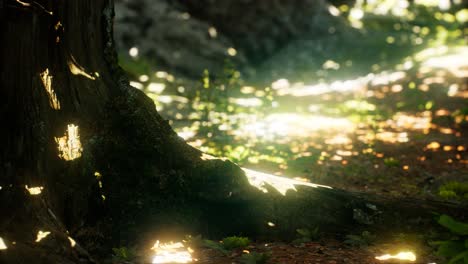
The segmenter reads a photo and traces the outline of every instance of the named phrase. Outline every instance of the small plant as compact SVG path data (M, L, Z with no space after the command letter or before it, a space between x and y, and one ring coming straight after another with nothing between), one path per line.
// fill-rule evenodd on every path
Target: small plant
M224 248L223 245L218 242L211 240L203 240L203 247L210 248L219 251L225 255L226 255L230 252Z
M210 248L219 251L224 254L228 254L228 250L225 249L221 243L211 240L207 239L203 239L201 235L191 236L192 235L188 235L186 236L185 237L184 242L188 245L193 248Z
M347 235L345 240L344 243L354 246L357 246L362 247L369 246L375 239L375 235L371 234L369 231L364 231L359 235Z
M223 240L219 242L202 238L200 234L196 236L186 236L185 239L186 243L195 248L205 247L206 248L210 248L219 251L226 255L230 252L229 251L234 249L247 247L250 243L250 240L246 237L241 237L233 236L224 238Z
M468 223L459 222L447 215L441 215L438 221L438 223L448 229L451 233L452 237L448 240L442 241L438 241L431 244L438 245L437 255L445 257L449 259L449 264L459 264L468 263Z
M184 241L186 244L193 248L198 248L203 247L204 240L203 239L201 235L191 236L193 235L186 235Z
M241 263L246 264L263 264L267 262L271 255L268 253L264 253L253 252L246 254L242 255L241 260L240 258Z
M464 200L468 200L468 182L449 182L449 183L442 185L439 189L439 196L440 196L445 199Z
M129 249L126 247L121 247L117 248L112 248L113 254L113 261L118 262L126 262L134 258L135 257L135 253L133 250Z
M385 158L384 160L384 164L389 167L399 167L400 163L398 160L392 157L388 157L390 158Z
M317 239L319 234L319 228L317 227L312 230L305 228L297 229L296 231L298 235L298 238L293 241L293 244L300 244L309 242Z
M227 237L222 240L223 249L230 250L238 248L242 248L246 247L250 244L250 240L246 237L242 237L232 236L231 237Z

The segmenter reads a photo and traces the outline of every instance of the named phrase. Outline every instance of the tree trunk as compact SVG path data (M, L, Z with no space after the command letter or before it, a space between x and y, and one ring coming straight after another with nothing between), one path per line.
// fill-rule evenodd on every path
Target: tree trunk
M1 0L0 4L1 26L0 116L2 120L0 162L0 263L91 263L106 256L110 247L151 240L175 227L171 232L196 232L211 236L241 233L266 237L289 234L297 227L321 226L324 231L342 231L358 226L379 223L378 215L393 215L384 219L412 215L428 215L420 210L403 211L400 215L393 216L394 207L367 197L325 188L300 189L284 197L268 186L270 194L265 195L252 187L240 168L228 161L216 160L203 160L199 151L188 146L157 113L152 101L141 92L131 87L117 63L112 36L113 1L109 0L29 1ZM265 224L269 221L278 223L273 231ZM440 209L439 205L432 205L431 209Z

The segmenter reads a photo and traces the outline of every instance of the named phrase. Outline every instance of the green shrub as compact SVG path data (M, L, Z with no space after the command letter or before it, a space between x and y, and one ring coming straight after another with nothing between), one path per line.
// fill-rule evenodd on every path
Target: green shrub
M398 160L392 157L388 157L390 158L385 158L384 160L384 164L389 167L399 167L400 163Z
M113 257L112 255L114 261L128 261L134 258L135 257L135 253L134 250L130 249L129 249L126 247L121 247L117 248L112 248L113 253Z
M348 235L346 236L346 240L343 242L350 245L355 246L363 247L368 246L374 241L376 237L368 231L364 231L359 235L352 235L354 234Z
M438 246L437 255L445 257L449 260L448 264L464 264L468 263L468 223L459 222L447 215L441 215L438 221L438 223L448 229L452 235L451 239L442 241L433 242L433 244Z
M246 237L242 237L232 236L231 237L227 237L222 240L222 244L225 250L230 250L238 248L243 248L249 245L250 244L250 240Z
M200 234L197 236L186 236L185 240L186 240L189 245L193 247L198 248L202 247L209 248L219 251L227 256L230 250L238 248L244 248L250 244L250 240L246 237L241 237L233 236L224 238L221 242L205 239L202 238Z
M455 182L450 182L441 186L439 189L439 196L446 199L465 200L463 199L468 200L468 182L457 182L453 181Z
M210 248L219 251L224 254L227 255L229 251L224 248L223 245L218 242L211 240L203 240L203 247Z
M319 235L319 228L317 227L312 230L305 228L301 228L296 230L297 234L298 234L298 238L293 241L293 244L300 244L309 242L317 239Z
M270 258L270 254L268 253L262 253L253 252L246 254L242 255L241 260L240 258L241 263L246 264L262 264L266 263L269 258Z

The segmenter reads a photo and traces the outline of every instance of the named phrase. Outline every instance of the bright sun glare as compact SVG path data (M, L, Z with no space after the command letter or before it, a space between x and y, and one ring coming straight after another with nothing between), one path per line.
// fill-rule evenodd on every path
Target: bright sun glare
M155 254L152 259L152 264L161 263L189 263L193 261L191 254L194 250L187 248L180 242L172 243L174 242L165 243L161 243L158 239L151 249L155 252Z
M380 260L387 260L392 259L405 260L412 261L410 262L416 261L416 255L412 252L399 252L398 254L394 255L387 254L380 256L375 257L375 259Z

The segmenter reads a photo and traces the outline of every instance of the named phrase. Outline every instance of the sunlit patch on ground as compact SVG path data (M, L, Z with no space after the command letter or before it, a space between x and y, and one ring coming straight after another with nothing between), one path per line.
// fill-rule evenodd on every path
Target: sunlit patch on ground
M313 132L320 131L352 131L354 128L354 124L345 118L336 118L321 116L309 116L292 113L282 113L278 114L272 114L267 116L262 120L253 120L240 126L241 127L233 132L233 135L250 138L260 138L264 140L273 140L279 137L287 138L304 137Z
M64 137L55 138L55 140L58 145L59 157L68 161L81 157L82 149L79 133L78 126L70 123L67 127L67 131Z
M454 76L459 78L468 77L468 60L465 58L468 58L468 47L464 47L462 48L458 48L458 52L456 54L452 54L436 57L432 57L427 59L422 65L426 67L445 69L451 72Z
M383 261L388 260L394 259L399 260L404 260L413 262L416 261L416 255L412 252L400 252L397 254L393 255L387 254L380 256L375 257L375 259Z
M152 264L159 263L190 263L193 261L192 256L193 250L185 246L180 242L172 243L174 242L165 243L161 243L158 239L151 249L151 250L155 252L152 258Z
M311 85L305 85L302 83L296 83L291 85L286 79L280 79L272 84L273 89L277 90L278 95L282 96L286 95L290 95L298 97L307 96L318 95L333 92L357 92L366 90L368 84L377 85L382 85L397 81L407 76L404 72L398 71L396 72L384 72L377 74L370 73L366 76L357 78L358 79L335 81L331 83L322 83Z

